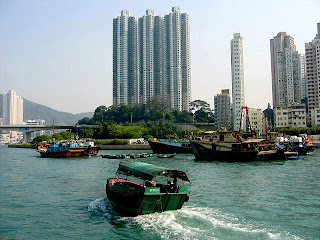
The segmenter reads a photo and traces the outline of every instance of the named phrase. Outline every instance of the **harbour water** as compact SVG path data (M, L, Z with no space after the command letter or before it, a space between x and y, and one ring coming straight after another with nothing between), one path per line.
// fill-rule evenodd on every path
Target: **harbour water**
M189 201L180 210L134 217L121 217L113 212L105 193L106 178L115 176L119 161L115 159L104 159L100 157L65 159L40 158L38 153L32 149L18 149L0 146L0 239L165 239L320 239L320 150L316 150L302 160L241 163L196 162L192 154L177 155L174 159L160 159L155 156L142 161L185 171L191 181L188 186L191 193ZM100 154L109 154L132 153L132 151L101 151Z

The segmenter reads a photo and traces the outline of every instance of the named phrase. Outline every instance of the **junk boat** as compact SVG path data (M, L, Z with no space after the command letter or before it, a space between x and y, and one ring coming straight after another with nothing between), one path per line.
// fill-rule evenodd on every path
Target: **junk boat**
M106 189L106 193L111 203L114 210L121 215L128 216L134 216L164 211L181 209L182 205L189 199L188 191L186 186L181 186L177 185L177 179L183 183L189 180L187 176L183 171L170 169L146 163L129 160L127 161L120 162L117 172L118 177L107 179ZM155 183L155 179L160 180L160 178L163 180L170 178L176 184L170 184L169 180L167 184ZM128 180L128 177L134 177L135 181ZM119 175L124 175L124 178L120 178ZM136 182L138 178L142 183Z
M217 133L219 137L214 141L212 138L211 141L192 141L191 146L197 160L214 161L239 162L259 161L266 160L285 160L293 151L296 155L297 151L291 149L289 150L283 147L277 146L273 141L265 139L256 139L251 128L248 110L248 107L242 106L239 126L242 126L242 120L243 114L242 110L246 110L246 118L247 132L242 133L240 128L238 132L228 131L224 129L220 129ZM266 131L266 137L268 132Z
M221 130L217 132L218 136L217 141L192 141L191 145L195 156L197 160L214 161L239 162L259 161L264 160L281 160L285 159L286 152L283 150L277 149L276 145L268 140L264 139L245 139L241 138L239 134L232 131Z
M154 153L165 153L169 154L180 153L193 153L190 141L186 139L187 140L169 140L165 139L167 140L159 140L155 141L149 140L148 142L150 146Z
M81 142L75 141L68 141L64 142L60 142L51 144L43 143L45 144L39 144L36 150L40 153L41 157L50 158L76 157L87 156L93 156L97 155L99 151L99 147L95 147L93 142L91 141L86 144Z

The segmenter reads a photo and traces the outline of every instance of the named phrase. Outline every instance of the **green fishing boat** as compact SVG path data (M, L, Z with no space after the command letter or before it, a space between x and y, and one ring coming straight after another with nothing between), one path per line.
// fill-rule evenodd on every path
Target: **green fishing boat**
M124 161L119 164L116 178L111 178L107 179L106 189L106 193L111 203L114 210L121 215L128 216L135 216L139 215L180 209L189 198L187 187L184 185L185 181L189 181L188 177L183 171L170 169L143 162L131 161ZM166 179L171 179L173 183L170 181L165 182ZM181 185L178 184L178 178L181 183ZM129 180L129 178L134 178L134 180Z

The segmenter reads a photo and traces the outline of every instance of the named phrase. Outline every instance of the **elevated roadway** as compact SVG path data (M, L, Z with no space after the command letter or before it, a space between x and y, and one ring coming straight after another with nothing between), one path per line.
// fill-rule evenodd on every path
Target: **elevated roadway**
M0 125L0 130L9 131L14 131L21 132L25 133L24 140L25 142L29 142L31 139L31 133L33 132L47 130L72 130L72 132L78 132L79 127L80 128L96 128L99 126L97 125L32 125L21 124L17 125Z

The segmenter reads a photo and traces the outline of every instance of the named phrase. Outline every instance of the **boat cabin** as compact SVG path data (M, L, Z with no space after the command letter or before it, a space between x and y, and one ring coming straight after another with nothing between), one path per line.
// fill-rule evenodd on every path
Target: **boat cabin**
M149 213L180 209L184 203L189 199L188 194L187 187L183 185L179 185L177 180L186 181L190 181L183 171L174 170L147 163L129 160L127 161L120 162L117 172L118 177L107 179L106 192L110 200L114 205L116 211L122 214L132 216ZM164 182L156 181L160 178L174 179L172 181ZM137 179L143 180L141 184L137 181ZM132 176L135 180L128 179ZM124 174L125 178L119 176Z

